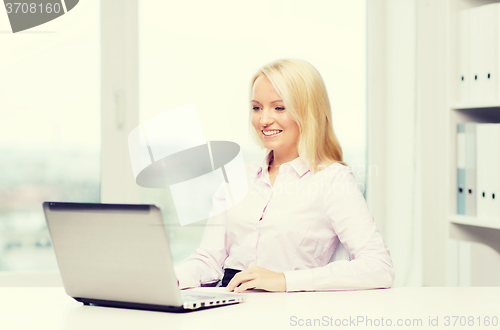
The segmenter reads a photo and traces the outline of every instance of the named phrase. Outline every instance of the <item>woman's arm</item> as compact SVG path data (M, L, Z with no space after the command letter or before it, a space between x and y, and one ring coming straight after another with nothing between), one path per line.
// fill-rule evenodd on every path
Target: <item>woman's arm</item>
M309 269L284 272L287 291L341 290L348 290L382 288L390 288L393 284L395 275L389 251L382 238L373 218L370 213L365 200L358 187L351 169L344 166L335 165L337 173L331 172L333 167L326 169L330 183L329 190L324 196L324 201L328 218L335 232L349 253L351 261L343 260L333 262L323 267Z
M226 223L225 213L226 205L224 185L223 183L213 197L213 204L211 212L205 228L200 246L193 254L186 259L177 267L175 267L175 272L181 289L192 287L198 287L202 284L213 282L219 280L223 275L222 265L228 256L226 249Z

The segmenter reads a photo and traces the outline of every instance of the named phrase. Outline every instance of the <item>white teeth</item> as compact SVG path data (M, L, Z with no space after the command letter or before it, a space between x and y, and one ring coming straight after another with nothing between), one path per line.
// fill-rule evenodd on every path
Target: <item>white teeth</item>
M280 130L274 130L272 131L263 131L263 134L267 136L277 134L281 132Z

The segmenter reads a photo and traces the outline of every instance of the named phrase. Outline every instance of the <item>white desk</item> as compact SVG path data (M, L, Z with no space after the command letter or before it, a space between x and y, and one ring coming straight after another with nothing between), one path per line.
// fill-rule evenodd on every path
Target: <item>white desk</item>
M256 292L250 293L246 302L240 304L180 314L111 308L92 306L84 306L66 295L63 288L0 288L0 329L10 330L25 329L41 330L68 329L74 330L85 329L99 330L130 329L251 329L255 330L270 329L282 329L341 328L345 329L364 328L386 329L393 328L414 328L410 326L395 326L400 318L403 323L419 319L423 322L419 329L500 329L500 287L490 288L483 287L467 288L427 287L429 288L399 288L384 290L322 292L288 293L278 293ZM346 325L350 317L355 320L359 317L372 318L372 327L365 321L360 322L355 326L335 326L336 318ZM451 316L473 317L474 325L459 326L465 319L457 319L455 327L445 325L447 315L452 326L455 319ZM490 323L494 315L498 320L498 326L484 326L485 317L489 317ZM434 319L438 316L439 326L429 327L429 317ZM306 326L307 319L319 319L316 326ZM196 290L213 291L223 288L204 288ZM392 326L386 325L391 318ZM477 325L480 316L481 326ZM299 322L305 322L300 327ZM322 326L317 324L323 322Z

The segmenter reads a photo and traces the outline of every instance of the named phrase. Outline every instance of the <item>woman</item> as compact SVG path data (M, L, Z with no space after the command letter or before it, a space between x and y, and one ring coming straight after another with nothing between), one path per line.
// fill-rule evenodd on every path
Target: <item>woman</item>
M332 129L330 104L324 83L318 71L310 64L302 60L279 60L262 67L252 79L251 90L251 130L260 145L269 150L266 159L249 174L249 192L244 201L225 212L219 213L227 199L222 188L215 194L212 214L219 214L209 218L200 247L176 269L180 288L195 287L221 279L227 291L241 292L252 288L274 291L354 290L391 287L394 280L394 272L389 251L383 241L350 169L342 162L342 151ZM341 242L347 250L351 260L330 261L335 249Z

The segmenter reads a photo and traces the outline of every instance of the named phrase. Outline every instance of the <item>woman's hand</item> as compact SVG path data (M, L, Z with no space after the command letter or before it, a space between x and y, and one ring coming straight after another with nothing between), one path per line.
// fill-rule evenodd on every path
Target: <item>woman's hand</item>
M251 268L237 273L229 283L225 291L243 292L248 289L252 289L254 288L269 291L282 292L286 292L286 281L283 273L274 272L257 266L252 266Z

